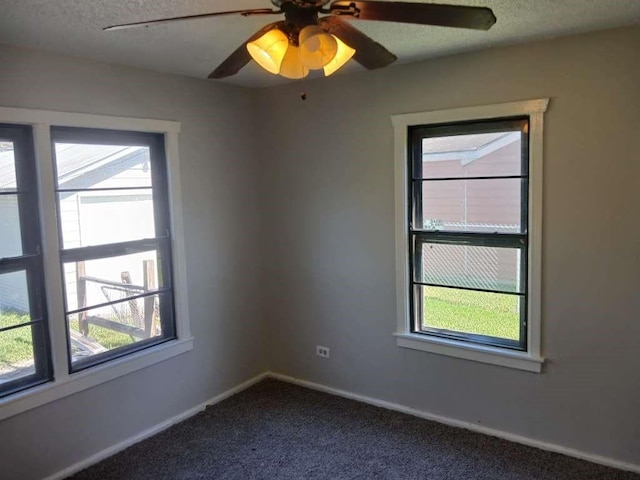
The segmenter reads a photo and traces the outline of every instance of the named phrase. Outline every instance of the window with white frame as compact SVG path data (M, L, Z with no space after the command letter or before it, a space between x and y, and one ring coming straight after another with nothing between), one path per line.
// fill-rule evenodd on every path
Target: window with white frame
M400 346L537 371L541 369L539 301L542 112L546 109L546 100L395 116L396 136L396 164L399 316L397 337Z
M175 122L109 117L0 107L0 157L0 359L0 419L180 354L192 347L184 295L174 296L176 282L184 288L185 280L177 154L177 134L180 125Z

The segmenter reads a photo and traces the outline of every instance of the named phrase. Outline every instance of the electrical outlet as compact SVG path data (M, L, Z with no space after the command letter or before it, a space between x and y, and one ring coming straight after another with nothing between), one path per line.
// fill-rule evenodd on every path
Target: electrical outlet
M316 355L325 358L329 358L330 356L330 350L328 347L320 346L316 346Z

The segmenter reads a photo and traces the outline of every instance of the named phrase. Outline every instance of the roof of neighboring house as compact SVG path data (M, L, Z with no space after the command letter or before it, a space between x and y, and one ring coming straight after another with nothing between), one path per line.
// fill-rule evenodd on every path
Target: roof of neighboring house
M149 160L149 152L147 148L134 146L92 145L70 144L56 144L56 155L59 185L64 187L71 182L82 179L82 184L88 186L101 180L104 175L98 175L99 171L125 165L129 166L144 162ZM0 190L12 190L16 188L16 181L13 149L0 149ZM95 176L95 181L92 180L91 176Z
M519 140L521 135L519 131L513 132L505 132L474 134L423 138L423 161L436 161L459 160L466 164L485 156L503 147Z

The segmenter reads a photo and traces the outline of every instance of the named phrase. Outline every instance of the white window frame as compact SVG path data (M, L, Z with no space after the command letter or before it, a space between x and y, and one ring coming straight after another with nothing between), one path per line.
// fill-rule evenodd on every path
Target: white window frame
M549 98L543 98L525 101L394 115L391 118L394 129L394 177L395 199L396 262L397 316L396 343L400 347L413 349L501 366L541 373L544 360L541 354L541 286L542 230L543 132L543 116L548 106ZM408 128L412 126L524 116L529 116L529 220L528 299L527 348L525 352L414 333L410 324L408 215Z
M190 332L184 233L178 147L178 140L181 124L175 121L144 119L5 107L0 107L0 123L9 124L30 125L33 130L41 221L44 267L54 380L0 399L0 420L98 385L189 351L193 348L193 338ZM170 201L170 219L172 231L172 258L173 262L176 339L121 357L76 373L69 374L67 351L67 341L64 320L63 291L55 196L55 183L50 130L52 126L103 129L159 133L164 134Z

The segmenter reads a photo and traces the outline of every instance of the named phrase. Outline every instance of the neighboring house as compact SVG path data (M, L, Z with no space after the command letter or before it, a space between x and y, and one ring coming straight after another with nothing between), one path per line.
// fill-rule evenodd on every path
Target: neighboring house
M147 213L153 209L150 189L132 187L149 187L151 183L149 171L149 153L147 148L121 146L56 144L56 153L62 239L66 248L109 243L123 238L116 233L124 231L130 233L132 238L154 237L153 215ZM18 221L17 195L0 195L0 230L3 236L1 257L18 255L22 253ZM142 284L142 279L136 277L141 270L140 266L143 259L155 259L153 252L128 256L126 263L104 260L87 262L85 274L101 278L120 279L121 270L131 271L133 283ZM27 290L23 275L15 274L0 275L0 311L7 310L23 313L28 311ZM12 150L6 148L0 152L0 191L14 190L16 185ZM76 280L76 263L64 264L65 283L69 308L77 307ZM95 284L93 289L88 286L87 301L91 303L101 303L106 301L103 293Z
M423 178L461 178L459 181L425 182L423 193L423 214L424 228L436 230L466 230L508 233L519 233L521 224L520 198L523 185L521 179L464 180L469 177L512 176L521 175L520 154L521 144L519 132L500 132L449 137L427 138L423 144ZM497 284L508 284L518 277L519 253L511 249L487 247L472 247L441 245L433 245L423 252L423 264L431 280L437 283L448 284L457 277L465 276L467 285L472 278L478 288L494 289Z

